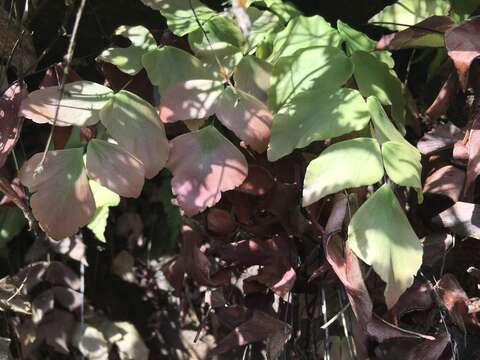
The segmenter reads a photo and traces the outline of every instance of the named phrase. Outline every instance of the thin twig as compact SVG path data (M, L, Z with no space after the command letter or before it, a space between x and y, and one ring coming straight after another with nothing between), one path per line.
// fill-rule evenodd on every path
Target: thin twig
M444 32L437 30L420 26L416 25L410 25L401 23L391 22L379 21L375 21L377 22L370 22L367 24L374 25L393 25L416 29L430 32L435 33L442 34L443 36Z
M76 37L78 33L79 26L83 13L84 7L85 9L86 0L80 0L80 4L77 12L71 36L68 48L67 53L64 58L64 64L63 75L60 83L59 90L59 96L54 118L47 141L42 157L40 161L35 170L35 174L38 174L42 172L47 153L53 138L54 131L59 114L60 104L65 92L65 86L66 80L70 70L70 66L73 58L74 52L76 45Z

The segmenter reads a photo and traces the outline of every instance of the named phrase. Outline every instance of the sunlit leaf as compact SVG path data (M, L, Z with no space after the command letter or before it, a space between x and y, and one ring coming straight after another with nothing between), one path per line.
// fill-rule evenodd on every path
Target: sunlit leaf
M166 123L181 120L198 119L207 117L213 115L216 109L215 107L219 97L222 93L224 89L223 83L218 81L206 80L189 80L184 82L179 83L175 86L167 90L163 95L160 102L159 109L160 119Z
M127 322L114 322L109 324L105 324L102 326L103 334L109 343L117 345L118 351L118 355L121 360L147 360L149 357L149 350L143 341L135 326Z
M480 240L480 227L477 221L478 215L480 212L480 206L477 204L459 201L457 202L451 207L443 211L432 219L434 223L449 229L455 234L459 234L463 236L470 237Z
M397 126L400 128L401 133L405 133L405 102L400 81L393 71L389 69L387 65L369 53L361 51L354 52L351 58L354 65L354 76L360 91L364 97L376 96L383 105L391 105L392 109L392 117Z
M199 28L197 20L203 25L207 20L216 15L216 13L198 0L140 0L146 5L160 12L167 20L168 28L176 35L181 37Z
M88 177L93 180L97 181L103 186L124 197L138 197L142 191L144 180L144 167L142 163L127 151L117 145L98 139L93 139L88 144L86 159L86 166Z
M239 90L233 91L232 88L225 89L220 97L216 106L216 114L222 124L235 133L238 138L242 140L254 150L259 153L264 152L267 148L268 143L270 136L270 130L272 123L272 114L265 105L254 97Z
M409 144L402 135L395 127L389 118L381 104L378 99L374 96L367 97L367 103L368 107L373 123L376 138L381 143L391 140L392 141L405 142L403 143Z
M245 180L248 170L246 159L239 150L213 127L209 126L197 131L178 136L171 141L171 147L170 156L167 167L173 173L172 184L173 192L179 205L187 216L192 216L214 205L220 200L222 192L236 188Z
M448 15L449 7L450 5L448 0L430 0L426 1L410 0L402 0L398 2L386 7L380 12L371 18L369 22L380 22L382 27L386 27L392 30L403 30L408 26L416 24L430 16L435 15Z
M296 94L313 88L319 86L323 91L328 92L336 89L345 83L352 73L352 64L347 56L340 50L336 48L326 46L324 47L314 47L300 50L291 56L280 59L274 66L271 79L271 85L268 95L268 104L271 109L277 110L290 101Z
M116 29L114 35L120 36L130 39L131 45L125 48L117 47L112 47L105 49L96 59L98 62L99 60L111 63L119 68L121 71L130 75L135 75L143 68L142 61L143 54L149 51L158 48L155 39L146 27L140 26L129 27L123 25Z
M82 127L96 124L99 120L99 112L111 97L114 93L111 89L96 83L88 81L76 81L65 85L65 90L62 98L59 103L60 93L58 86L48 87L34 91L22 102L19 114L37 123L53 123L56 117L56 126L68 126L72 125Z
M123 90L114 95L110 101L105 106L100 113L100 117L103 124L107 129L109 134L118 142L120 146L133 155L143 163L145 170L145 177L149 179L153 177L164 167L168 157L168 142L163 125L160 120L156 111L149 103L136 95L127 91Z
M43 169L40 173L34 174L35 170L39 164L43 154L39 153L31 157L21 168L19 174L20 180L29 190L32 194L30 204L35 217L44 231L55 240L59 240L76 233L79 228L89 223L95 212L95 202L88 181L83 161L83 149L76 148L64 150L51 151L47 153Z
M415 276L422 263L422 246L390 186L386 183L374 193L360 208L353 216L348 228L348 244L358 257L371 266L386 284L385 295L387 307L391 308L397 301L401 294L412 285Z
M270 80L272 69L272 67L269 63L251 55L249 55L244 57L238 65L233 76L236 88L241 90L255 97L265 103L267 99L267 92L270 85Z
M374 51L377 45L377 42L371 39L365 34L354 29L347 24L338 19L337 24L337 28L340 35L344 41L349 54L351 54L357 51L364 51L369 52L383 62L390 68L394 67L395 63L390 52L388 51Z
M327 195L332 194L345 189L350 188L373 184L380 181L384 173L379 143L375 139L367 138L357 138L351 140L343 141L332 145L322 152L320 156L310 162L307 168L304 181L303 198L302 202L303 206L307 206L319 200Z
M120 196L107 188L102 186L95 181L91 180L89 182L94 198L96 206L96 210L95 215L91 222L87 225L88 227L100 241L105 242L105 231L109 214L109 207L117 206L120 202Z
M271 32L280 28L280 20L278 16L273 12L267 11L262 11L254 7L249 7L247 10L247 14L249 15L251 22L251 26L250 30L248 34L248 45L250 50L255 49Z
M337 47L341 44L341 39L337 31L321 16L316 15L311 17L299 16L290 21L286 27L276 35L273 46L272 57L269 59L274 62L279 58L293 55L297 50L317 46L328 46Z
M387 141L382 146L382 154L386 172L389 178L398 185L412 187L416 189L421 189L421 172L422 168L420 160L421 160L421 156L418 150L412 146L408 145L403 142L391 141Z
M198 29L188 35L189 45L194 53L202 52L210 50L211 45L218 43L227 43L234 46L239 49L241 49L245 40L244 36L241 30L234 20L228 17L222 16L215 16L203 25L203 29ZM205 35L206 32L208 35L208 41Z
M142 63L152 84L158 87L161 94L166 90L181 82L194 79L211 79L213 75L202 63L199 59L188 53L180 49L169 46L164 47L150 51L143 56Z
M368 124L370 117L365 101L357 90L347 89L340 89L332 93L324 92L322 88L318 87L309 91L296 96L288 105L280 110L274 117L271 138L268 149L268 160L274 161L289 154L296 148L303 148L315 141L322 140L346 134L350 132L363 129Z

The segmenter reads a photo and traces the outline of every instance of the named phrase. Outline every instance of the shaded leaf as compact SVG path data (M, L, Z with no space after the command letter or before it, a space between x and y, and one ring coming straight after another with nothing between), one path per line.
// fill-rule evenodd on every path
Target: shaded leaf
M379 100L374 96L370 96L367 100L367 104L373 121L375 138L381 143L388 141L394 141L403 143L407 145L410 145L404 138L402 135L393 124L386 113Z
M83 356L90 360L108 360L109 345L102 333L96 327L89 325L85 324L83 325L79 325L75 331L72 340L73 345L78 349Z
M375 183L379 181L384 174L381 155L380 147L378 143L375 139L367 138L357 138L351 140L343 141L330 146L308 165L305 175L302 204L304 207L310 205L326 196L348 188L358 187ZM364 166L368 163L368 167Z
M34 91L22 102L19 114L37 123L53 123L57 117L56 126L67 126L74 125L80 127L94 125L99 121L99 112L109 100L113 94L112 90L106 87L96 83L88 81L78 81L66 84L63 96L59 102L60 92L57 86L48 87Z
M377 49L384 50L384 49L397 50L406 48L429 47L444 47L444 38L443 33L454 25L454 21L448 16L432 16L407 29L394 33L382 36L377 45Z
M454 236L446 232L436 232L426 236L425 238L421 239L424 251L423 258L423 265L432 267L438 261L442 259L446 256L447 252L454 243Z
M385 295L387 307L391 308L397 301L401 294L413 283L413 279L421 265L423 250L419 241L389 184L385 184L374 193L360 208L353 216L348 229L348 244L359 258L373 267L375 271L386 283Z
M43 154L39 153L31 157L21 168L19 174L20 180L29 190L32 194L30 201L33 213L43 230L54 239L59 240L76 233L79 228L89 223L95 213L95 204L83 164L83 149L77 148L47 152L43 171L38 174L34 174Z
M341 39L337 31L322 17L318 15L307 17L301 15L291 20L285 28L276 35L273 44L272 58L268 59L272 62L276 62L279 58L293 55L297 50L317 46L328 46L337 47L341 44Z
M450 122L444 124L440 124L433 129L427 133L418 141L417 146L420 152L424 155L429 155L447 148L452 146L458 141L463 139L464 137L463 131Z
M360 91L364 97L375 96L384 105L391 105L392 109L392 117L397 126L402 134L405 132L404 126L405 122L405 100L402 93L402 89L400 81L393 71L389 69L387 65L369 53L362 51L358 51L353 53L351 58L354 66L354 76Z
M21 209L14 207L0 207L0 249L5 247L9 241L19 234L27 224L27 221Z
M238 186L245 180L248 169L246 159L240 151L213 127L209 126L200 130L185 134L177 137L171 141L170 158L166 167L173 173L172 184L173 192L180 206L187 216L192 216L217 203L221 197L221 192L233 189Z
M155 176L164 167L168 157L168 142L163 125L160 121L157 113L151 105L136 95L127 91L123 90L115 94L105 106L100 113L100 117L103 124L107 129L109 134L118 142L120 146L133 155L143 163L145 170L145 177L149 179Z
M457 25L448 30L445 34L445 44L448 54L453 61L457 71L459 81L464 92L468 88L469 72L471 64L476 57L480 55L480 42L478 39L478 29L480 25L480 16L476 16Z
M467 198L473 198L474 193L475 181L480 174L480 125L479 127L480 120L475 120L473 124L472 128L469 133L467 146L468 148L468 159L466 173L465 186L464 193Z
M456 202L453 206L434 217L433 222L444 227L449 229L453 232L461 235L480 239L480 224L477 219L480 219L480 206L476 204L464 202Z
M24 84L16 82L8 88L2 95L0 99L0 168L4 166L8 156L13 149L19 137L21 129L22 122L17 115L22 101L26 98L28 93Z
M389 141L382 144L382 153L385 169L388 176L392 181L399 185L412 187L420 191L422 187L421 180L421 174L422 168L420 160L421 160L421 156L417 149L412 146L408 145L403 142Z
M452 73L448 77L442 86L433 102L425 112L426 115L433 121L435 121L442 116L447 114L448 109L453 101L458 90L458 80L456 75Z
M103 186L124 197L138 197L142 191L144 180L144 168L143 164L128 152L119 146L99 139L93 139L88 144L86 159L86 165L87 173L90 179L97 181Z
M108 62L118 67L121 71L130 75L136 75L143 68L142 61L143 54L149 51L157 48L157 44L153 36L148 29L142 26L128 26L122 25L115 30L114 35L130 39L131 45L125 48L117 47L111 47L104 50L95 60Z
M233 233L236 227L236 223L232 215L228 211L218 208L212 208L208 211L207 220L207 229L216 235L223 236L227 236Z
M352 64L347 56L340 50L336 48L328 46L322 47L315 47L298 50L294 55L283 58L277 62L273 68L268 96L268 106L273 110L277 110L292 100L295 95L318 86L325 92L330 92L338 88L345 83L352 73Z
M233 78L234 79L236 88L245 92L255 97L265 103L267 99L267 92L269 88L272 69L272 65L252 55L249 55L244 57L238 65L234 73Z
M462 194L465 180L465 172L452 165L447 165L437 170L428 176L425 180L423 191L425 194L446 196L454 202L458 202Z
M268 149L268 158L271 162L289 154L296 148L303 148L315 141L328 139L363 129L368 124L370 117L366 103L358 91L350 89L340 89L332 93L325 92L323 88L317 88L294 97L291 102L279 111L274 117L271 137Z
M170 46L166 46L147 52L142 59L142 63L152 84L158 87L161 95L168 89L179 83L194 79L211 79L213 75L205 67L200 60L189 53L183 50ZM164 70L169 68L169 72Z
M436 336L434 340L425 340L421 343L413 348L409 350L406 356L406 360L415 360L419 359L426 360L436 360L440 359L442 354L451 341L450 336L444 332Z

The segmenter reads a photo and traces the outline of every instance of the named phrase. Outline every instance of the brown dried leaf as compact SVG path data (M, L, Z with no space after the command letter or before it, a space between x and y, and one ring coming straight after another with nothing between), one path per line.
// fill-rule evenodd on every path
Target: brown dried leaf
M429 132L424 135L417 143L417 147L423 155L428 155L450 147L458 141L463 139L464 135L462 131L452 123L449 122L445 124L441 124L437 126Z
M480 225L479 221L480 217L480 205L464 202L456 202L453 206L437 215L431 220L435 223L449 229L455 233L461 235L480 239Z
M442 86L437 95L437 96L425 113L432 121L436 121L437 119L446 114L450 105L455 98L457 92L458 86L458 80L456 74L450 74L449 76Z
M457 202L462 194L465 178L465 172L452 165L447 165L437 170L426 178L423 189L423 194L428 194L441 195L450 198L453 202Z

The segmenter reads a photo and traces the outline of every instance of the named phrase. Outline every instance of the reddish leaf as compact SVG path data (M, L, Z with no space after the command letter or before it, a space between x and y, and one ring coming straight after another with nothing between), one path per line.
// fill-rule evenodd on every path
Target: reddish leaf
M438 93L437 96L425 113L433 121L435 121L439 118L447 113L447 111L455 97L457 91L458 85L458 80L456 75L450 74Z
M447 346L450 342L450 337L446 332L436 335L435 340L425 340L421 343L417 345L409 351L406 355L405 360L416 360L420 359L425 360L438 360L444 351Z
M432 16L405 30L383 36L379 41L377 45L377 49L382 50L397 50L406 48L427 47L443 47L443 36L442 34L454 25L454 21L448 16Z
M47 315L44 322L40 326L36 332L43 334L47 344L53 347L57 351L66 355L70 354L69 345L69 339L74 329L75 324L75 320L73 315L65 311L55 309L48 314Z
M143 164L131 154L119 146L102 140L94 139L88 143L86 161L86 167L89 178L99 182L103 186L124 197L138 197L142 190L144 182L144 174L145 172Z
M475 16L449 29L445 34L445 45L449 55L452 59L457 70L459 81L464 91L466 90L468 86L470 66L475 58L480 55L480 40L478 36L480 24L480 16Z
M252 318L237 327L229 334L218 343L217 347L213 350L213 354L222 354L238 346L243 346L255 342L267 339L267 350L269 357L273 359L277 358L283 346L290 337L291 329L289 325L261 311L256 310L253 314Z
M437 170L426 178L423 189L424 194L428 194L441 195L450 198L453 202L457 202L460 198L463 189L465 178L465 172L452 165L447 165Z
M40 89L56 86L60 85L62 79L64 75L64 67L63 63L58 63L49 67L46 72L42 81L39 86ZM74 70L70 68L68 73L66 76L65 83L69 83L82 80L80 76Z
M185 276L185 267L184 262L182 258L178 256L169 261L162 266L162 272L170 284L175 290L175 295L179 297L183 289L183 283Z
M205 254L201 252L198 246L201 238L200 234L194 231L190 226L182 225L183 244L181 252L181 257L187 274L199 284L207 286L218 286L228 282L229 278L230 278L229 273L218 273L216 278L212 278L210 274L210 262Z
M460 129L450 122L439 125L429 132L424 135L417 143L417 147L423 155L429 155L452 146L458 141L463 139L464 135Z
M474 314L469 314L468 309L469 298L453 274L444 274L436 286L436 290L454 322L465 332L465 323L473 323L479 325L478 321Z
M33 214L44 231L55 240L60 240L77 232L79 228L89 223L95 213L95 204L83 163L83 149L76 148L64 150L51 151L47 153L43 169L39 174L34 173L43 155L39 153L31 157L21 168L19 174L20 180L33 194L30 200Z
M207 226L208 230L216 235L221 236L227 236L231 234L236 228L236 224L231 214L227 211L222 209L217 208L213 208L209 210L207 217Z
M467 199L473 198L474 186L476 178L480 175L480 129L479 127L480 119L476 119L472 128L470 131L467 145L468 147L468 159L466 177L464 193L466 194Z
M248 175L244 182L240 185L237 191L256 196L263 196L272 189L275 184L273 177L270 172L263 167L256 165L249 165Z
M296 271L284 261L277 261L275 262L271 262L267 265L262 267L259 271L258 274L245 279L244 285L245 287L245 282L250 282L254 281L263 284L272 290L274 293L283 298L290 292L294 285L296 280Z
M187 216L192 216L216 204L221 199L221 192L231 190L237 187L245 180L248 170L246 159L240 151L213 127L209 126L199 130L176 137L171 143L170 157L166 167L173 173L172 184L172 189L178 203Z
M469 157L469 152L467 144L462 140L457 140L459 141L455 142L452 155L454 160L466 165L468 161Z
M183 120L196 119L209 117L215 113L215 105L224 88L221 82L210 80L190 80L180 83L166 90L162 96L159 108L160 119L165 123Z
M8 156L13 149L19 137L22 123L17 114L19 110L22 100L26 98L28 94L25 85L16 82L8 88L2 95L0 99L0 168L4 166Z
M254 97L239 90L234 91L230 88L226 88L220 97L215 107L215 112L222 124L235 133L238 138L242 140L254 150L259 153L265 152L269 141L273 116L266 106Z
M433 299L433 295L431 286L427 282L416 279L414 283L406 292L402 294L397 302L391 310L389 311L393 318L394 323L398 323L398 320L405 314L412 311L421 311L430 309L434 304Z
M438 261L442 259L446 254L448 250L454 243L454 239L452 235L445 232L441 233L433 233L428 235L422 239L422 244L424 251L422 264L426 266L433 266Z

